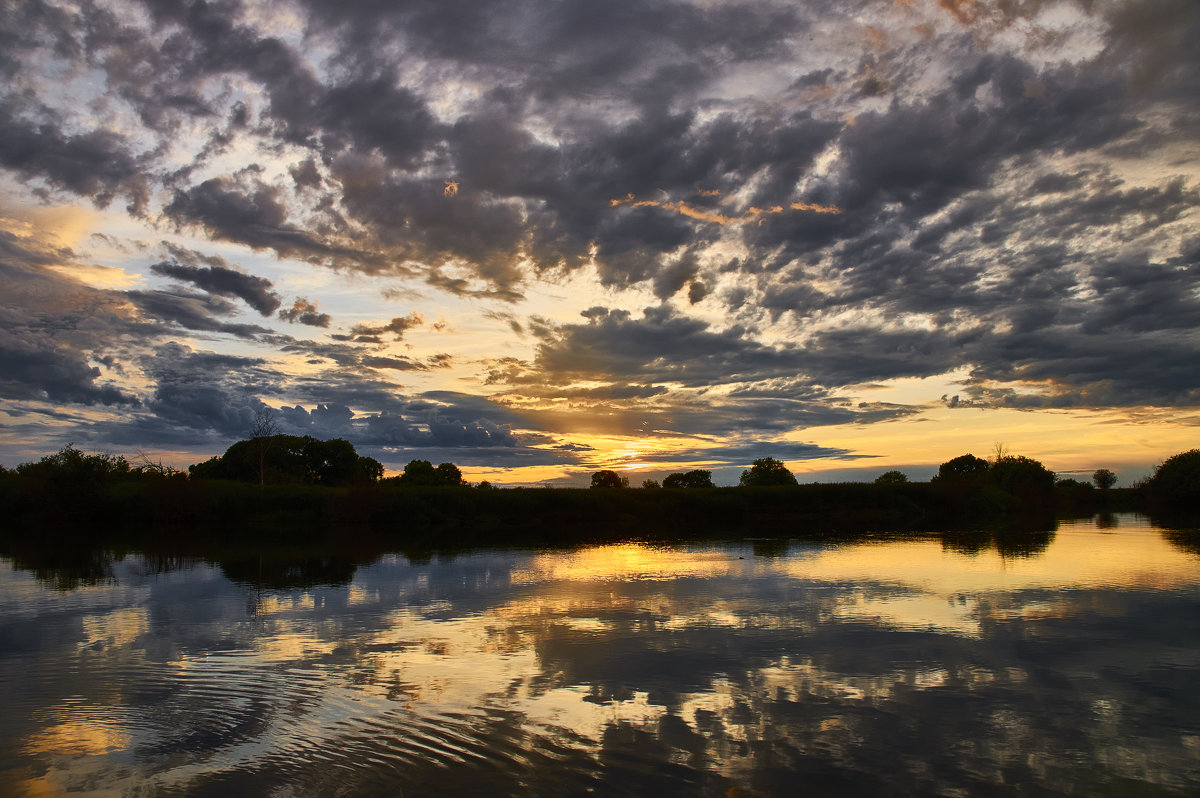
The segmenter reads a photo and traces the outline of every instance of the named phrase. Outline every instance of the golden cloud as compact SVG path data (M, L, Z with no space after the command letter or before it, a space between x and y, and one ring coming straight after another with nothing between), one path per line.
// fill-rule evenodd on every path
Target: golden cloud
M939 0L938 5L963 25L972 25L979 21L986 11L978 0Z
M752 206L738 215L730 215L707 209L697 207L681 200L670 201L647 199L638 199L634 194L628 194L624 197L609 200L610 207L628 206L633 208L648 207L656 207L675 212L687 217L724 226L746 224L752 222L761 223L765 216L782 214L790 210L826 214L841 214L840 208L812 203L796 202L787 206L777 205L766 208ZM708 197L721 195L719 191L702 191L699 195Z

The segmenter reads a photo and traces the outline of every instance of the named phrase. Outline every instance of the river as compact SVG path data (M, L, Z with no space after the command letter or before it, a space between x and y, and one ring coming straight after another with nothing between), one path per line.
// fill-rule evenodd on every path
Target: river
M1200 785L1200 533L1166 533L1136 515L1070 522L1022 547L972 536L878 539L837 543L756 540L676 546L629 543L556 551L483 551L413 558L391 553L361 564L317 556L278 561L269 552L228 562L127 553L55 570L0 557L0 795L577 795L1196 795Z

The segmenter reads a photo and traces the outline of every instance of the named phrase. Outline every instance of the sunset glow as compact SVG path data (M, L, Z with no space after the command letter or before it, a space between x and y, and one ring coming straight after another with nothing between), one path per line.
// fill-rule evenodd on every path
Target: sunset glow
M469 12L433 4L252 3L26 0L1 5L7 41L0 68L0 464L11 468L73 443L84 450L158 457L179 468L209 458L247 435L256 412L269 407L284 433L346 439L394 473L412 459L457 463L470 481L584 486L595 469L619 469L633 483L699 467L727 486L758 456L782 459L801 481L868 478L897 467L918 480L965 451L984 456L999 442L1065 476L1111 467L1128 487L1168 456L1200 445L1200 137L1196 125L1200 9L1191 0L1021 3L927 0L744 4L730 0L634 0L608 12L577 3L501 0Z

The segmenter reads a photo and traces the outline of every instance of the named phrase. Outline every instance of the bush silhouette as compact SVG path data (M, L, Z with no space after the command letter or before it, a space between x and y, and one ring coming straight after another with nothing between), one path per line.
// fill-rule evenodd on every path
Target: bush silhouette
M611 470L602 470L592 474L590 488L624 488L628 487L628 479Z
M751 468L742 473L739 482L740 486L777 486L796 485L797 481L794 476L781 461L768 457L753 460Z
M971 454L964 454L940 465L938 473L933 481L960 483L982 483L986 481L990 466L988 462Z
M1193 449L1173 456L1160 464L1146 484L1146 490L1155 509L1173 512L1193 512L1200 511L1200 449Z
M683 473L672 473L663 479L662 488L709 488L714 487L711 477L711 471L698 469Z
M228 448L223 455L189 467L189 475L199 478L235 480L245 482L281 484L310 484L330 486L358 484L376 481L382 476L383 466L372 458L359 456L348 441L341 439L323 441L309 436L274 435L269 437L239 441Z

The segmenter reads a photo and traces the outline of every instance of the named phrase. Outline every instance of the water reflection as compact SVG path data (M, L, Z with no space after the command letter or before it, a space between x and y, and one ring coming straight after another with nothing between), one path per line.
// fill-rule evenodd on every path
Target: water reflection
M0 687L12 705L0 722L0 794L60 794L68 791L339 794L370 792L536 794L791 794L796 791L948 794L1161 792L1193 795L1200 783L1200 564L1188 533L1161 533L1132 516L1113 524L1069 523L1022 555L995 543L979 550L937 539L833 545L755 541L723 546L665 547L631 544L546 553L482 552L417 561L395 554L356 567L353 560L304 556L282 561L182 562L174 569L136 555L111 560L103 576L61 591L51 574L0 564Z

